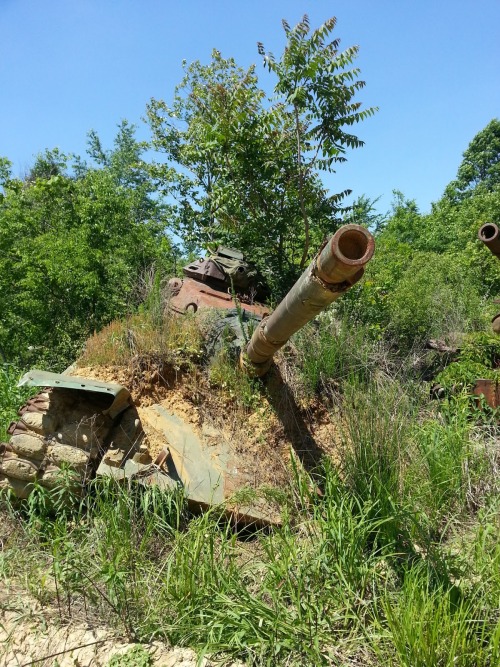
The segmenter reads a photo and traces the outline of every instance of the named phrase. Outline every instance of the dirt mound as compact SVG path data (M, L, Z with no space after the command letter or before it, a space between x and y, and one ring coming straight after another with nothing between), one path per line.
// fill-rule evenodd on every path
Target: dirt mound
M133 368L117 366L79 367L73 372L81 376L104 381L120 383L130 389L141 420L147 407L153 404L158 404L188 424L210 449L221 447L228 452L233 466L238 472L238 483L251 488L272 487L288 489L290 480L290 456L293 451L307 470L313 470L325 454L338 460L338 434L327 409L318 403L300 407L287 382L283 378L279 367L275 366L266 380L266 389L259 398L259 405L252 410L239 408L221 390L210 388L202 378L185 377L173 371L160 380L144 373L138 378ZM166 444L164 435L152 428L144 418L143 424L147 437L147 444L153 461Z

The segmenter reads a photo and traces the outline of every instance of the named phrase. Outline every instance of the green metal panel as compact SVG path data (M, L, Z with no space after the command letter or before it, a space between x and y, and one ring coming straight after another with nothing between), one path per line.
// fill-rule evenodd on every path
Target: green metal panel
M19 381L18 386L28 386L61 388L84 391L103 393L114 397L112 405L105 411L111 418L115 417L128 407L131 403L130 392L120 384L104 382L87 378L54 373L33 369L25 374Z

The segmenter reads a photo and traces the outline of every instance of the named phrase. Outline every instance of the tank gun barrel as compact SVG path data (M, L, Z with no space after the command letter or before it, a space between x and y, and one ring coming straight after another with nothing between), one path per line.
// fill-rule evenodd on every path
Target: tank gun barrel
M373 237L366 228L355 224L349 224L340 228L322 247L314 259L271 315L261 321L242 355L242 364L252 375L261 376L269 369L274 353L287 342L290 337L356 283L363 275L365 266L373 255L375 246Z
M485 223L480 227L478 234L479 239L483 242L496 257L500 259L500 230L496 224L492 223Z
M494 223L489 222L482 225L478 232L479 239L488 247L492 254L500 260L500 228ZM495 334L500 335L500 313L493 317L492 322L492 328Z

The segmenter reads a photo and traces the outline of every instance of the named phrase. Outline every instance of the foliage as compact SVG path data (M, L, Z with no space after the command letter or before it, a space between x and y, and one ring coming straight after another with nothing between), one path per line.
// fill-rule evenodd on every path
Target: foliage
M141 645L136 645L125 653L116 655L112 657L108 664L108 667L149 667L152 663L152 657Z
M298 353L297 363L302 384L306 394L312 395L317 392L325 396L335 389L340 387L345 380L362 383L369 381L378 368L380 360L384 353L382 346L372 343L366 327L362 326L353 327L346 317L339 320L331 316L336 311L321 316L317 321L305 327L297 333L293 340Z
M498 372L481 363L466 360L468 361L450 363L446 368L436 375L435 379L436 383L446 391L451 393L464 390L471 391L477 379L494 379L498 376Z
M483 513L476 531L467 538L459 560L450 553L445 538L426 535L424 498L438 506L441 497L421 494L418 484L411 484L407 463L418 402L401 393L400 386L372 386L367 396L346 390L346 423L356 439L346 442L343 478L328 461L321 467L314 482L294 464L291 481L291 497L284 506L283 526L253 534L252 540L222 519L219 509L188 519L182 497L153 488L121 487L112 480L96 480L85 503L76 504L68 514L51 515L41 497L26 508L24 531L5 545L0 565L3 575L26 581L38 598L56 595L66 614L83 603L94 619L96 613L123 627L137 642L153 637L179 645L191 645L203 653L223 652L253 665L300 664L328 665L335 661L369 660L374 664L429 664L424 656L447 656L458 661L465 649L470 664L495 664L499 649L496 607L500 583L493 507ZM447 477L430 478L435 490L441 488ZM450 524L450 505L439 509ZM355 403L356 423L348 406ZM455 572L454 583L444 575ZM137 648L133 658L143 657ZM42 490L47 497L57 492ZM22 548L23 558L15 557Z
M500 184L500 120L492 119L489 124L475 136L463 154L463 160L457 172L457 178L448 185L445 191L445 197L456 203L460 202L480 190L484 192L491 191L498 188Z
M346 224L357 224L365 226L373 233L377 234L383 229L387 222L387 214L380 213L377 209L376 205L380 198L371 199L365 195L359 195L354 201L345 218Z
M222 348L210 361L208 372L209 383L213 387L219 388L223 393L227 394L229 400L234 402L239 406L248 409L256 409L260 402L259 384L257 380L248 376L246 372L240 368L238 363L226 348Z
M484 329L487 325L488 313L484 301L500 291L500 265L497 258L487 251L477 237L478 228L486 222L499 223L500 193L498 178L498 120L493 120L473 139L466 152L456 180L450 184L441 200L433 204L431 214L422 215L414 201L395 190L391 214L376 229L377 252L366 273L366 279L357 285L340 304L340 308L368 326L374 336L393 342L403 351L420 346L430 337L447 339L456 344L462 333Z
M21 375L17 368L9 364L3 363L0 367L0 441L4 441L7 437L7 429L9 425L16 417L18 409L33 392L33 388L22 387L18 387L17 383Z
M430 665L440 665L448 667L476 665L486 667L493 664L500 656L497 639L494 632L489 642L481 616L481 607L478 600L456 602L450 592L441 588L435 589L418 570L409 573L405 580L402 592L396 597L388 593L382 603L389 628L391 644L394 648L395 656L390 658L389 664L407 667L426 667Z
M274 290L280 292L307 260L311 251L337 223L336 216L343 193L328 196L318 176L320 170L332 170L334 165L345 160L345 151L363 143L344 129L373 114L374 109L360 110L360 103L351 100L364 83L357 80L360 70L350 67L357 54L357 46L338 54L338 39L328 41L335 25L335 19L331 19L309 36L309 22L305 17L293 30L284 22L287 45L280 61L266 53L264 63L277 78L274 101L270 103L260 89L253 65L246 71L214 50L209 66L195 62L185 68L185 78L177 88L172 108L161 100L152 99L147 111L155 148L164 154L167 162L153 164L151 169L163 193L176 199L172 214L178 232L190 248L211 243L223 243L244 248L268 278ZM259 52L264 56L264 48L259 44Z
M376 258L368 269L366 279L340 306L342 310L349 313L358 320L367 324L376 336L383 337L403 351L422 345L431 338L441 338L455 342L459 333L485 325L484 306L479 287L460 256L427 252L413 252L410 246L383 238L378 245Z
M477 376L497 377L500 352L498 340L482 331L486 323L485 300L500 289L500 267L475 237L480 223L498 219L496 120L472 141L455 181L428 215L421 215L414 201L396 191L391 214L380 217L367 197L359 197L350 218L374 229L378 252L363 279L329 312L295 336L287 361L292 391L323 416L335 432L334 456L324 459L310 477L291 455L287 494L281 494L282 524L266 530L243 530L227 521L222 507L192 517L181 492L94 479L85 498L76 493L68 470L51 491L38 485L26 503L0 499L0 511L14 526L1 534L0 573L43 603L57 605L65 619L76 612L114 624L138 642L155 638L259 665L497 665L500 659L500 590L498 414L477 410L466 389ZM277 275L290 277L305 260L307 244L323 234L340 204L322 189L317 172L343 161L346 147L360 142L343 127L363 118L351 98L361 85L350 65L356 50L338 54L336 40L329 42L333 21L310 34L307 19L292 29L284 23L288 48L278 62L268 53L265 62L278 79L276 104L267 104L252 68L245 72L215 51L210 66L190 65L172 108L153 100L149 108L154 138L168 161L147 171L141 161L144 147L127 124L121 126L114 149L106 152L95 133L90 133L91 166L53 150L41 155L23 182L11 178L8 160L0 159L0 304L4 317L0 326L0 350L7 357L46 359L51 348L62 366L84 334L125 313L88 342L82 363L131 365L143 353L178 366L201 358L200 328L194 318L166 319L163 277L175 254L163 228L167 215L192 248L208 242L240 243ZM233 401L243 408L243 419L261 406L266 385L243 376L223 349L205 372L217 405ZM428 385L414 382L414 352L431 337L448 339L461 347L458 357L436 380L456 391L441 402L428 400ZM19 372L5 363L0 374L0 426L4 429L24 396L14 386ZM137 646L114 664L150 664L150 656ZM173 202L161 207L152 190L151 173Z
M133 305L135 284L146 267L155 264L164 271L171 267L172 252L170 242L164 234L161 210L150 196L150 185L144 175L140 178L135 173L141 169L134 160L142 148L134 144L132 129L123 123L117 136L115 150L107 156L109 164L99 169L79 165L79 177L71 176L69 158L58 152L49 152L38 158L27 181L7 180L0 210L0 307L3 315L0 327L0 347L5 358L27 365L35 362L61 369L72 360L85 337L118 315L124 315Z
M336 164L346 161L345 155L347 148L356 148L363 145L362 141L345 129L371 116L377 110L373 108L361 110L361 103L352 101L356 94L366 83L358 79L360 69L351 67L360 49L355 45L339 53L340 38L329 40L336 25L336 17L329 19L309 36L310 28L308 18L306 14L294 28L283 20L287 44L281 59L277 62L272 53L266 53L263 45L259 43L258 48L269 71L276 75L275 93L292 119L297 146L296 165L300 208L303 226L304 248L299 267L303 269L309 254L311 240L309 215L306 204L305 180L316 169L331 171ZM337 195L338 200L349 191Z
M477 379L494 379L498 377L498 368L500 364L500 342L497 335L481 332L475 332L465 337L461 346L457 359L436 376L435 381L446 390L456 392L464 389L471 390Z
M87 340L83 352L78 361L80 366L106 365L131 367L136 360L156 359L177 369L202 358L202 340L200 328L196 318L186 315L181 319L174 317L167 312L163 313L161 319L154 317L150 311L144 310L124 320L115 320Z

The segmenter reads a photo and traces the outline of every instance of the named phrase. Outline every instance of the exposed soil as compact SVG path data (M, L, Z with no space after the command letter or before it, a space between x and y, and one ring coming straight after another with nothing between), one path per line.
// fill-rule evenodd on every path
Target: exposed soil
M220 389L212 390L202 375L188 374L138 361L130 366L102 366L74 368L73 375L121 384L129 388L140 418L148 406L159 404L188 424L210 449L223 447L230 455L231 465L238 467L238 478L246 486L255 488L272 487L288 492L291 473L290 458L294 452L306 469L313 470L322 455L326 454L338 460L338 432L329 411L317 401L300 404L286 379L286 369L276 365L265 381L265 388L253 410L240 407L235 399ZM136 646L116 630L100 626L94 627L81 621L60 619L59 610L44 606L25 594L5 587L0 592L0 667L31 665L58 665L62 667L105 667L114 655L125 654ZM167 667L190 667L220 664L206 659L197 664L195 653L189 649L173 648L159 642L143 646L150 653L153 665ZM143 423L147 438L146 442L153 460L166 444L164 435L152 428L144 418Z
M221 390L212 390L202 377L184 376L174 371L161 374L151 369L142 370L138 378L136 367L106 366L77 368L73 373L80 376L121 384L130 389L140 417L145 407L157 403L183 420L211 447L224 446L239 473L239 479L251 488L268 487L289 489L290 473L290 458L292 451L307 470L312 471L325 454L338 461L339 439L338 432L329 411L317 401L304 407L298 404L279 367L275 366L266 380L266 392L263 392L258 407L252 411L239 406ZM143 425L147 436L147 444L153 461L166 444L163 435L149 426L144 419Z
M59 617L57 611L41 605L33 598L9 588L4 588L0 593L0 667L22 667L32 665L39 667L106 667L113 657L126 654L138 646L111 629L102 626L96 627L78 622L63 622ZM139 645L151 655L151 664L158 667L209 667L222 664L205 658L198 662L195 652L189 649L168 646L161 642ZM243 667L242 663L228 662L224 663L228 667Z

